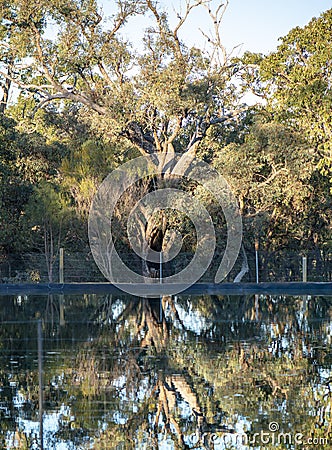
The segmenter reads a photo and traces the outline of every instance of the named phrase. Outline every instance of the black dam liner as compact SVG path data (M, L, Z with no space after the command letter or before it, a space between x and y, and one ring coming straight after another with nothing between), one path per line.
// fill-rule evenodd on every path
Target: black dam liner
M163 295L169 295L175 291L179 294L192 295L251 295L255 294L266 295L305 295L332 296L332 282L273 282L251 283L195 283L189 287L179 284L173 285L155 283L143 284L127 284L97 283L66 283L62 284L58 283L22 284L0 284L0 296L13 295L38 295L59 294L68 295L91 294L111 294L126 295L126 288L130 288L131 292L134 286L136 296L141 297L155 297Z

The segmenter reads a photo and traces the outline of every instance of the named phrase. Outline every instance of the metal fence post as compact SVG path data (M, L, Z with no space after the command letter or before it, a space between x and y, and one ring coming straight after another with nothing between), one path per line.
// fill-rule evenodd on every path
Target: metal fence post
M302 261L302 276L303 282L307 282L307 256L303 256Z
M259 283L259 271L258 262L259 264L258 257L258 253L259 245L258 240L255 240L255 257L256 273L256 283Z
M64 282L64 249L62 248L60 248L59 253L59 283L63 284Z

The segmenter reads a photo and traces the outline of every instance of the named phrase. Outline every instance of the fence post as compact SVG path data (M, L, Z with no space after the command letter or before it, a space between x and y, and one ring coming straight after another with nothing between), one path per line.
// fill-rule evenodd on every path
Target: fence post
M64 249L62 248L60 248L59 255L59 283L62 284L64 283Z
M307 282L307 256L303 256L302 259L302 274L303 282Z
M259 245L258 240L255 240L255 257L256 273L256 282L258 285L259 281L259 275L258 258L258 253Z

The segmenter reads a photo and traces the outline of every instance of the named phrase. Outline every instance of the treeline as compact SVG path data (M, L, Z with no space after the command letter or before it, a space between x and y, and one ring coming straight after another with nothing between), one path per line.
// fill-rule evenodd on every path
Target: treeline
M176 152L201 158L215 167L228 181L238 201L244 224L244 249L252 249L256 240L264 251L331 252L332 118L332 82L330 30L332 25L332 9L312 20L306 27L293 29L281 41L277 50L267 56L247 53L240 59L230 58L222 45L218 25L213 36L207 37L206 49L191 48L180 40L179 34L193 7L202 9L214 23L220 25L223 10L212 11L200 2L195 6L189 1L186 12L176 22L154 2L124 0L114 3L114 15L105 18L97 2L84 0L51 2L32 2L1 1L0 50L1 65L0 80L3 93L0 117L0 182L1 186L0 249L3 259L14 253L40 252L45 253L49 274L59 249L64 246L69 252L89 251L87 228L88 213L94 193L109 172L131 158L156 152ZM135 25L135 19L143 14L149 22L140 52L126 39L126 27ZM249 106L244 102L249 91L256 96L256 106ZM194 239L187 239L185 251L195 251ZM178 227L188 233L193 231L182 223ZM211 207L217 223L220 213ZM188 191L205 197L191 186ZM123 236L122 248L130 245ZM10 94L17 99L10 103Z

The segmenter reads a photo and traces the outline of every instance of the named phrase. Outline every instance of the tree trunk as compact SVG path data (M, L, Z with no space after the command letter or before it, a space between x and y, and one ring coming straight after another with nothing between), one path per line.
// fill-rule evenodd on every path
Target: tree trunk
M3 91L3 95L2 99L0 103L0 113L4 113L8 105L9 99L9 95L12 82L11 82L10 78L6 78L2 86L1 86ZM11 57L8 61L7 70L8 76L11 77L12 60Z

